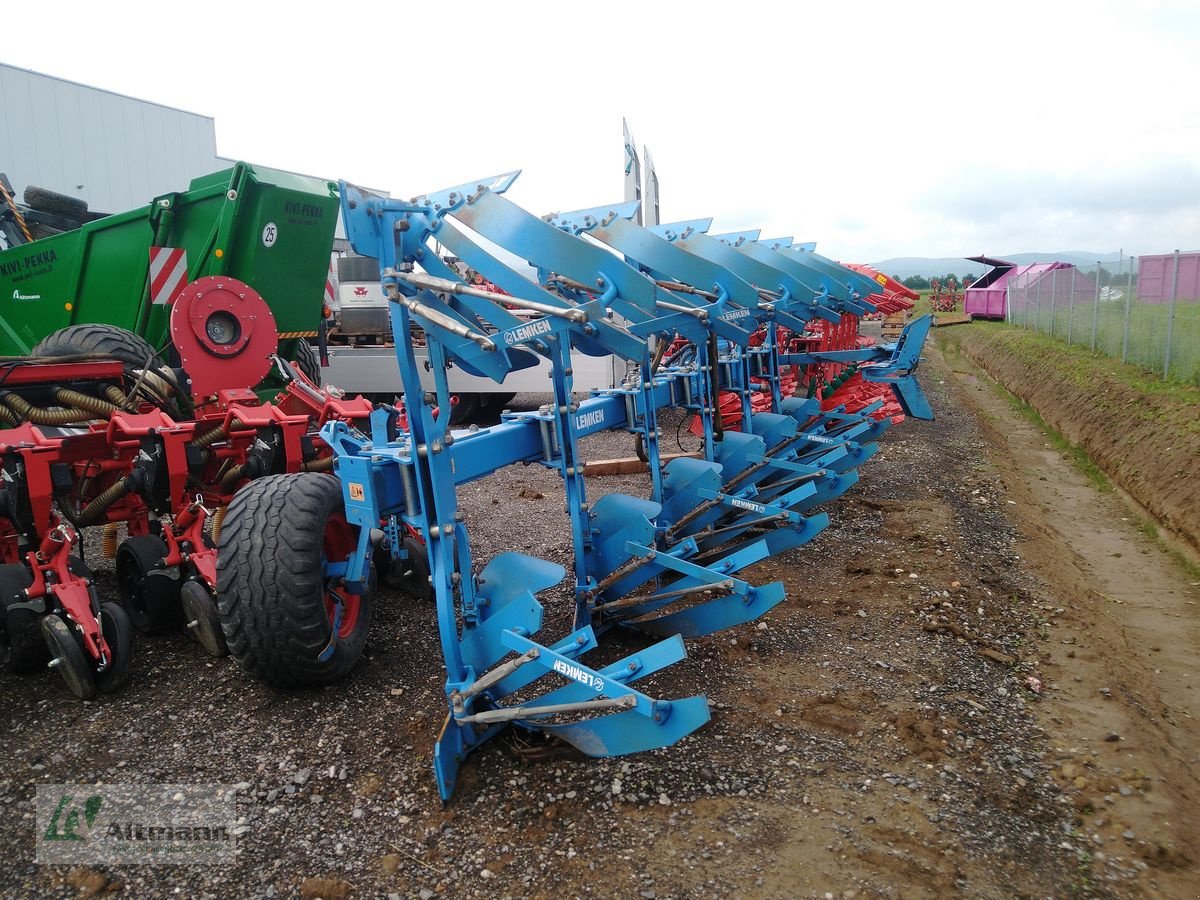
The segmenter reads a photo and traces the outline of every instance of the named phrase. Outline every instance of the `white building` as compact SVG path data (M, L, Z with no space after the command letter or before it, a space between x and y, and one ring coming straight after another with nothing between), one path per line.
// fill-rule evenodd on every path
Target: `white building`
M145 205L160 194L186 189L192 179L230 166L236 161L218 156L213 118L0 63L0 169L12 183L18 203L26 186L32 184L85 200L92 211L115 214ZM345 236L339 219L337 238Z

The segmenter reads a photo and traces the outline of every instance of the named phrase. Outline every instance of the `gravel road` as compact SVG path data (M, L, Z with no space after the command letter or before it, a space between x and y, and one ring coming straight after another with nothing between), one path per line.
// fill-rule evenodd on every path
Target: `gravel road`
M396 595L379 596L365 660L347 681L319 692L281 692L249 680L230 660L212 660L182 635L139 639L130 687L118 695L78 704L53 675L0 678L0 842L10 857L0 876L0 895L25 897L109 893L138 897L645 897L873 897L1142 895L1149 866L1132 838L1096 865L1096 849L1045 753L1053 743L1029 678L1037 675L1037 635L1059 601L1024 567L1005 480L985 456L985 435L936 359L922 371L939 417L933 424L910 421L886 434L857 486L828 508L833 525L813 543L752 569L753 581L783 580L789 599L760 622L689 643L689 659L661 673L644 690L665 697L707 694L713 722L672 749L599 762L514 736L494 742L465 765L454 800L443 809L432 778L429 756L445 711L433 608ZM239 786L236 863L223 867L42 868L33 863L33 790L38 783L225 782ZM555 473L518 466L466 487L461 496L478 558L512 548L570 565L570 537ZM544 638L566 630L570 602L563 587L546 593ZM630 455L628 435L605 435L584 443L585 459ZM590 480L592 495L618 490L645 496L644 475ZM111 563L99 561L101 590L112 590Z

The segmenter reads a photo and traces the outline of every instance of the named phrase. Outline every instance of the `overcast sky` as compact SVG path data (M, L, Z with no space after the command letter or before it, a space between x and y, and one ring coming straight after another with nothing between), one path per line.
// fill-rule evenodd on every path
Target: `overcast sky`
M714 216L714 231L762 227L765 236L793 235L845 260L1062 250L1153 252L1200 247L1200 4L1168 2L828 3L490 2L287 3L9 3L4 10L4 62L215 117L220 155L376 186L407 197L520 167L524 173L508 196L537 214L604 204L622 197L622 116L655 157L665 220Z

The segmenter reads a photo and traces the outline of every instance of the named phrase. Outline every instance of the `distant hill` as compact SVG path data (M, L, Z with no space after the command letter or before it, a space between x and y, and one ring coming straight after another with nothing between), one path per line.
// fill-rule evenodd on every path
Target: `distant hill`
M914 275L930 277L953 273L959 275L982 275L988 267L966 261L964 257L929 258L923 257L899 257L869 264L875 269L901 279ZM1061 261L1083 266L1099 263L1117 262L1121 258L1119 253L1098 253L1087 251L1054 251L1052 252L992 253L978 254L1022 264L1041 262Z

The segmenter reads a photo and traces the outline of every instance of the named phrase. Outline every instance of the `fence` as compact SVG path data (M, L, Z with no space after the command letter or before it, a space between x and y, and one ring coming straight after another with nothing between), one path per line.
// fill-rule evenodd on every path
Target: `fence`
M1178 253L1125 258L1117 262L1045 270L1035 266L1010 278L1007 283L1007 316L1009 323L1031 328L1074 345L1082 345L1147 369L1165 378L1200 384L1200 252Z

